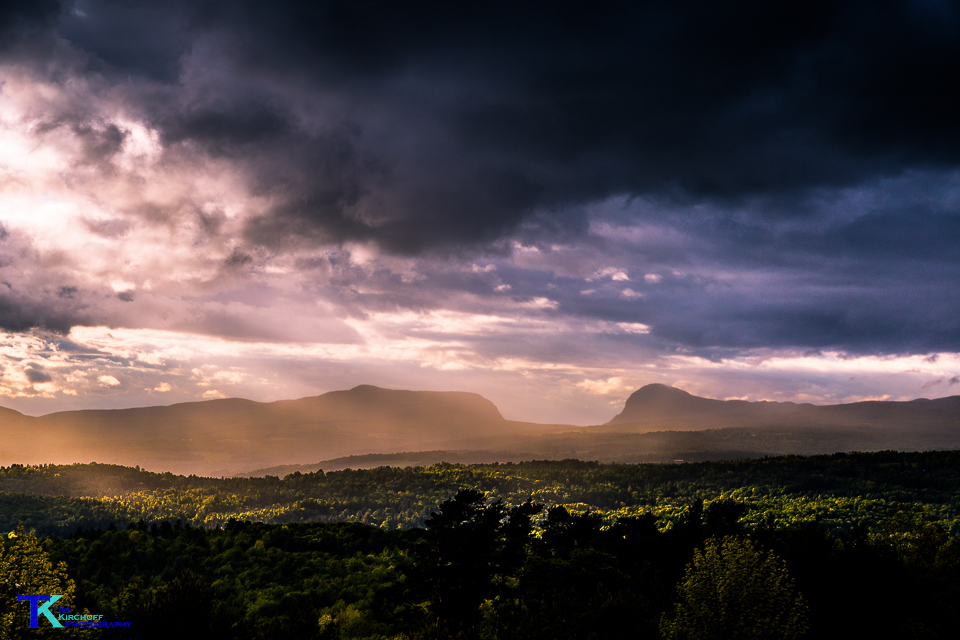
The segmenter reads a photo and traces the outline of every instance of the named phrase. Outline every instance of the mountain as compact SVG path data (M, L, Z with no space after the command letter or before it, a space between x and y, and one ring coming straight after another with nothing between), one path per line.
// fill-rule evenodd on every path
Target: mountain
M495 405L478 394L461 392L430 392L390 390L364 385L345 391L336 391L313 397L265 404L237 398L118 410L87 410L60 412L34 418L9 410L0 413L0 462L109 462L184 473L227 475L257 466L314 462L322 458L449 447L471 438L517 433L519 424L504 420Z
M623 411L606 424L589 427L554 426L537 433L531 429L489 437L479 437L463 441L467 449L360 455L322 461L307 465L281 466L249 472L243 475L284 475L288 473L382 466L424 466L441 461L467 463L509 462L518 460L575 458L623 463L689 461L754 458L766 455L831 453L841 451L960 449L960 397L902 402L864 402L827 406L781 402L720 401L695 396L683 390L653 383L636 391L626 402Z
M0 407L0 464L98 462L141 466L150 470L218 476L242 473L279 475L296 471L389 465L426 465L438 462L506 462L522 460L575 458L611 462L651 462L745 458L789 453L808 454L842 451L960 449L960 396L903 402L864 402L825 406L784 402L722 401L698 397L670 386L652 384L635 391L626 402L623 411L606 424L586 427L506 421L492 402L474 393L389 390L366 385L296 400L261 403L243 399L227 399L130 409L70 411L32 417Z
M751 402L739 400L722 401L698 397L679 389L660 384L650 384L634 392L627 400L623 411L598 429L637 432L664 431L690 431L708 428L754 428L829 429L834 431L853 429L877 430L882 433L901 432L905 435L950 435L960 431L960 395L931 400L921 399L909 401L871 401L821 406L788 402Z
M677 388L661 384L649 384L636 391L627 399L623 411L606 424L625 424L646 423L696 418L707 416L714 417L743 411L750 403L741 401L721 401L699 397Z
M359 427L367 428L369 436L389 438L408 433L427 440L451 440L461 434L472 435L476 429L506 423L494 404L477 394L460 392L432 392L391 390L362 385L349 390L329 392L320 396L266 403L234 398L177 404L163 407L149 407L118 410L88 410L53 413L39 418L41 422L66 431L81 431L88 436L119 438L168 437L187 438L212 432L220 433L227 427L236 437L258 435L265 427L275 432L308 427L330 431L343 430L352 431Z

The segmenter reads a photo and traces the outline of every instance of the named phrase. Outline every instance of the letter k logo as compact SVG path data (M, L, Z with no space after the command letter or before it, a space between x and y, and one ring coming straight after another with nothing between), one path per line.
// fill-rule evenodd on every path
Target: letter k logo
M18 601L29 601L31 605L31 609L30 628L38 628L38 614L44 615L54 628L62 628L63 626L49 610L50 606L63 597L62 595L18 595ZM46 600L46 604L38 605L41 600Z

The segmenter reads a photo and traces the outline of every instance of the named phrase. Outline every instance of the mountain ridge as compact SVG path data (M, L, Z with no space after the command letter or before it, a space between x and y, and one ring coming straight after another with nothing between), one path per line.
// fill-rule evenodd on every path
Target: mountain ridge
M11 410L0 412L0 442L4 443L1 462L67 462L98 460L185 472L201 471L221 475L260 465L308 462L322 458L406 450L452 444L480 435L493 436L516 432L519 424L506 421L492 402L473 392L392 390L362 384L350 389L296 399L261 403L241 398L218 399L150 407L64 411L33 417Z
M396 390L366 385L297 399L260 403L242 397L122 409L94 409L57 412L33 418L10 409L0 411L0 464L102 462L187 474L231 475L251 469L294 468L317 464L355 464L363 456L363 464L421 464L432 461L516 461L518 457L552 459L574 458L626 462L743 457L788 453L828 453L854 450L960 448L960 396L906 401L870 401L832 405L705 399L668 385L654 384L637 389L626 401L622 411L605 424L584 427L505 420L493 402L476 393Z
M872 400L828 405L816 405L807 403L731 400L718 400L699 397L677 388L659 384L649 384L634 392L626 401L622 412L600 427L637 430L696 430L704 427L694 421L700 418L709 418L714 428L733 427L760 427L769 426L818 427L827 426L893 428L908 422L915 428L940 427L945 417L960 420L960 395L934 399L921 398L905 401Z

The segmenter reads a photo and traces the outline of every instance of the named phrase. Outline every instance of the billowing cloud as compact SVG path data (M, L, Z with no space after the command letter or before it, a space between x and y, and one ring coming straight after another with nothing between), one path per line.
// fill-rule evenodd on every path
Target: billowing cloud
M34 71L57 81L95 83L101 105L77 92L47 115L43 127L71 127L87 165L104 168L130 133L114 119L123 111L156 132L166 153L220 159L245 176L251 190L269 201L263 213L246 221L247 240L272 247L305 236L316 241L372 241L404 253L494 240L539 213L568 209L619 194L666 195L689 201L733 201L763 195L787 198L808 188L848 187L905 170L952 167L958 160L960 94L949 81L960 68L960 17L950 3L744 3L735 5L612 2L562 8L549 4L350 3L150 2L75 1L53 18L46 3L4 19L27 40L53 42L35 53ZM764 211L764 218L798 214L801 207L787 204ZM576 214L560 224L578 226Z
M826 399L952 393L953 365L896 379L891 392L871 357L900 363L933 356L949 364L960 340L960 103L960 12L952 2L598 3L559 6L546 3L177 2L89 0L5 4L0 10L0 323L18 360L2 374L7 395L17 401L117 403L232 395L284 397L283 383L255 374L264 366L287 380L289 395L369 382L437 388L458 379L510 397L520 375L538 390L526 398L567 398L558 405L582 421L599 420L610 402L646 380L685 383L716 397L762 394ZM235 351L210 370L195 356L142 341L149 334L202 353L221 340ZM837 373L812 387L810 369L766 369L757 362L801 362L805 357L830 364ZM25 355L38 341L67 339L80 347L61 361ZM754 371L733 390L710 363ZM90 343L76 337L96 326L114 336ZM859 383L843 372L848 361L863 364ZM295 353L309 353L318 361L305 366Z

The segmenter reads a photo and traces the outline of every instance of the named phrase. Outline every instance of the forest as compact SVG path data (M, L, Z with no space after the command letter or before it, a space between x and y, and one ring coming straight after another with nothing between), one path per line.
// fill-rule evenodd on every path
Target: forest
M59 632L40 619L40 629L27 629L29 606L15 600L24 587L65 595L60 603L131 627L67 629L69 635L158 637L187 627L212 638L847 638L870 634L911 638L952 637L960 619L960 452L884 452L683 464L602 464L574 460L335 471L262 478L209 478L176 476L111 465L21 466L0 467L0 605L0 638L39 637Z

